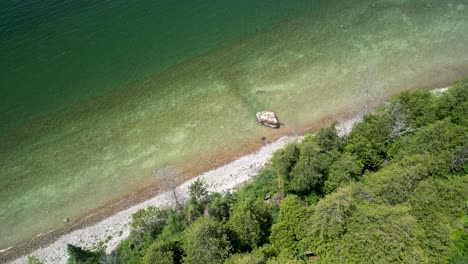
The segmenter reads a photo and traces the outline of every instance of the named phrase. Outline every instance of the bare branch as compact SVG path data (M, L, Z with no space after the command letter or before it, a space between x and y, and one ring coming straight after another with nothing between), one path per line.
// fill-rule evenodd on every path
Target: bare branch
M184 199L178 188L177 176L178 176L177 170L173 167L171 166L165 166L155 171L154 176L160 181L161 187L163 190L170 193L174 202L176 209L179 210L183 207L182 203Z
M463 170L464 166L468 163L468 144L465 144L461 150L456 153L455 152L455 156L450 167L450 171L453 173L459 172Z
M402 106L399 102L395 104L390 104L387 108L387 112L388 112L391 119L392 125L392 130L385 143L388 143L399 137L400 137L408 133L413 133L418 130L414 128L407 124L407 114L402 110Z

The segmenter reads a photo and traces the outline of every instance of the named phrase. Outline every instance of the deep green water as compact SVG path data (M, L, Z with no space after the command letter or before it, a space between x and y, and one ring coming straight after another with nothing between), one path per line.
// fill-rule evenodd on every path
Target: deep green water
M71 104L85 100L90 97L106 94L131 84L209 50L231 42L240 37L269 27L302 11L303 8L312 8L313 1L301 0L267 0L247 0L231 1L197 0L190 1L178 0L140 0L136 1L118 0L107 1L93 0L82 1L78 0L49 0L5 0L0 2L0 113L0 131L19 125L28 120L66 107Z
M152 182L153 171L164 164L194 164L209 163L208 154L223 151L233 156L240 150L235 147L264 135L271 137L274 133L287 134L303 128L327 116L349 109L359 109L367 99L363 95L367 86L371 100L378 100L405 89L443 86L468 74L468 0L429 1L417 0L361 0L309 1L258 1L52 1L47 5L38 1L9 1L0 3L1 130L0 147L0 248L4 248L49 230L61 227L65 217L76 219L93 209ZM254 115L257 110L272 109L278 113L285 127L275 132L257 124Z

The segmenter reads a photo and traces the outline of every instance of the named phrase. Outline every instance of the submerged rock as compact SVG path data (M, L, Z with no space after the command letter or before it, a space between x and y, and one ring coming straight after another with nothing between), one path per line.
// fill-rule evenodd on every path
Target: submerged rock
M261 123L266 126L273 128L278 128L280 125L278 121L277 117L275 113L271 111L263 111L261 112L257 112L256 115L258 122Z

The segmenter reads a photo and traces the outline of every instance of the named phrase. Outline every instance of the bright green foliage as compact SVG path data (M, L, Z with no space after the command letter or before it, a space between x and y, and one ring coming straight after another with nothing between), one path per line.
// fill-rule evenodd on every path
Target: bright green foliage
M172 211L168 209L162 209L150 206L148 208L139 210L134 214L132 216L132 220L131 225L132 229L130 237L119 245L117 252L118 258L124 263L140 263L141 259L145 253L146 249L152 244L155 239L165 228Z
M300 151L298 145L294 143L295 144L290 144L283 149L280 150L275 153L274 154L271 160L272 167L276 170L278 178L278 187L283 189L285 185L289 183L289 176L295 165L300 155Z
M208 192L206 182L202 179L198 179L192 183L189 187L189 198L196 201L198 203L203 203L205 202L208 195Z
M255 250L250 253L234 254L229 257L224 263L227 264L264 264L266 260L265 259L264 254L257 250Z
M102 254L99 252L94 252L83 249L81 247L70 245L72 244L67 244L67 250L69 257L67 263L70 264L98 264L101 262Z
M155 239L149 239L138 241L136 241L131 237L127 239L120 243L116 253L115 254L115 258L119 260L119 263L138 264L141 262L141 257L143 256L146 249Z
M321 196L314 191L313 191L308 194L304 196L301 196L301 197L306 204L310 205L314 205L318 203L321 198Z
M272 245L280 250L281 254L297 256L310 249L308 245L306 245L307 229L309 225L309 221L311 216L310 210L306 208L298 197L294 195L288 195L281 203L279 215L277 222L272 226L272 230L270 238Z
M154 237L155 236L160 233L166 224L169 212L168 210L165 210L151 206L150 206L145 209L139 209L136 213L132 215L132 221L130 225L132 227L132 231L137 234L148 234Z
M269 259L278 256L280 252L279 253L280 249L277 248L272 245L267 243L258 248L253 250L252 252L257 251L257 250L261 252L265 258L265 259Z
M211 218L200 218L186 229L183 234L183 238L182 240L183 244L182 248L186 255L183 258L183 262L189 264L197 264L201 263L206 264L211 264L222 263L229 255L231 248L231 246L222 224Z
M422 243L422 246L429 258L438 261L431 261L434 263L446 262L451 258L453 245L450 238L451 230L450 226L453 226L457 221L458 217L462 214L468 200L468 175L463 176L456 176L445 179L436 179L430 178L421 182L412 195L409 200L411 207L411 213L415 216L422 231L419 239Z
M427 91L416 90L414 91L407 91L403 92L396 98L392 101L393 109L398 108L399 113L406 116L407 125L408 125L414 128L418 128L434 122L437 120L437 111L436 98L431 92Z
M288 256L277 256L279 257L274 257L270 259L267 260L266 264L303 264L307 263L303 260Z
M321 160L319 157L320 149L317 143L311 138L306 138L301 145L300 150L300 154L301 154L297 163L294 167L287 180L284 185L286 191L292 191L298 193L306 193L313 189L318 188L323 181L325 176L323 173Z
M149 246L144 255L142 259L142 264L171 264L180 262L181 251L177 242L173 241L168 242L164 241L156 241Z
M344 139L338 136L338 133L336 129L336 122L329 127L320 129L319 132L316 133L314 137L320 149L324 152L332 151L333 150L342 152L346 144Z
M172 211L168 216L166 223L166 225L159 236L157 237L161 240L169 240L178 238L185 227L184 224L184 218L180 211Z
M207 187L205 181L201 179L197 179L196 181L192 183L189 187L189 197L188 202L185 209L185 220L188 224L195 222L198 218L202 216L205 208L208 203L208 192Z
M264 243L269 234L269 230L271 223L271 218L262 202L253 200L241 200L236 205L231 212L229 221L227 223L228 228L231 230L235 238L236 246L246 250L253 249Z
M363 168L363 164L348 153L344 153L341 157L330 166L328 178L324 184L324 193L330 193L334 191L340 187L344 186L354 180L356 180L361 176Z
M318 203L314 210L314 213L311 219L312 225L310 230L311 234L310 236L313 240L316 251L318 251L313 253L326 252L328 246L335 240L340 238L347 231L347 220L351 215L355 206L355 202L353 198L354 185L339 189L337 192L328 195Z
M461 263L468 263L468 212L461 217L460 226L456 228L452 231L451 238L453 245L452 256L449 263L463 264Z
M34 256L28 256L28 264L43 264L43 262L38 258Z
M185 220L188 224L192 224L193 223L199 218L203 215L203 211L204 207L203 207L199 204L189 201L184 211L185 215L184 221Z
M345 149L350 152L361 162L368 168L375 169L383 162L386 157L387 146L385 142L388 140L392 129L391 124L390 116L383 113L376 114L371 114L364 116L363 121L355 126L351 132L349 138L349 142Z
M335 129L331 128L326 129L322 129L317 136L306 136L300 147L300 155L298 160L291 172L289 176L284 183L284 189L289 192L300 194L307 194L313 191L321 193L323 184L328 175L329 168L333 162L337 160L341 154L339 150L342 149L342 140L338 136Z
M229 218L230 214L230 209L237 201L237 194L233 194L229 192L223 195L222 195L218 193L214 193L210 194L208 198L210 202L209 207L209 211L210 217L214 217L215 218L219 221L223 223L227 222Z
M263 169L261 173L255 176L253 182L249 184L244 185L238 193L239 199L263 199L267 193L271 195L279 191L278 184L277 185L278 176L276 170L269 164L265 169Z
M428 168L425 164L427 155L417 155L409 158L407 163L403 162L392 164L382 169L375 173L368 174L364 177L363 182L366 183L373 196L373 200L377 202L382 202L387 204L394 205L405 202L417 186L419 182L429 176Z
M468 140L467 128L452 123L448 120L441 120L422 128L413 136L400 145L400 149L399 150L393 159L400 159L405 156L408 155L427 152L436 154L447 151L454 153L454 151L463 146Z
M438 103L437 116L438 114L439 119L443 119L449 117L452 122L463 126L468 128L468 79L455 82L449 90L440 96Z
M427 258L419 245L417 238L418 232L415 218L410 215L408 208L397 206L373 205L372 204L358 204L355 211L347 221L347 232L339 239L334 240L328 251L323 254L319 254L322 263L367 263L371 264L378 263L427 263Z

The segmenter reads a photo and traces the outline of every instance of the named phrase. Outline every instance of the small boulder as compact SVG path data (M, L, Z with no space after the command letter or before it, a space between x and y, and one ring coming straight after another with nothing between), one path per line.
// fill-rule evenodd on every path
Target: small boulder
M256 115L258 122L261 123L266 126L273 128L279 128L280 124L278 121L278 119L275 113L271 111L263 111L261 112L257 112Z

